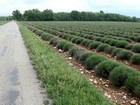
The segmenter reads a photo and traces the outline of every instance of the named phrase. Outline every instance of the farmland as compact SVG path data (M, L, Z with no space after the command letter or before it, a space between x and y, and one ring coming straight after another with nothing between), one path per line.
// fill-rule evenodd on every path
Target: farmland
M43 82L43 87L46 88L50 98L53 100L53 104L56 105L87 105L85 104L91 105L95 104L100 105L112 105L110 101L105 98L102 93L94 87L82 76L72 67L60 56L58 52L57 52L48 45L44 44L43 41L39 40L34 34L21 25L19 25L20 27L21 33L23 36L26 45L29 50L29 54L32 60L32 62L37 72L38 76ZM50 103L47 101L46 100L45 105L49 105L46 103Z
M6 24L8 21L0 21L0 25Z
M53 49L53 47L57 48L59 52L66 52L69 57L73 58L77 65L79 64L91 73L91 72L95 72L97 76L109 81L112 85L119 89L123 87L124 89L127 93L131 93L131 97L136 97L136 100L139 100L140 96L140 71L139 73L140 67L140 25L139 23L117 22L22 22L25 26L39 37L38 41L40 38L47 42L52 49ZM38 71L40 72L39 74L43 76L42 72ZM78 74L78 78L80 78L79 76ZM60 55L63 56L63 54ZM125 104L128 105L128 103ZM88 88L88 83L87 86Z

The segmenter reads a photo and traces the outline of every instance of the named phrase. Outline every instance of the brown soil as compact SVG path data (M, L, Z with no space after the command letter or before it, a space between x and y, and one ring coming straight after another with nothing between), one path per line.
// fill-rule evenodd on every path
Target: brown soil
M108 54L104 52L99 52L96 49L90 50L87 48L86 47L76 44L75 45L77 45L77 46L81 47L91 52L94 52L97 53L106 57L116 62L119 62L122 63L130 67L130 68L133 68L137 70L140 71L140 65L135 65L135 64L130 63L128 60L121 60L121 59L117 59L117 58L112 56L111 54ZM58 35L55 35L56 37L59 37L60 39L66 40L58 36ZM71 41L67 40L69 42L72 43ZM49 34L51 34L50 32ZM46 32L47 33L47 32ZM52 34L53 35L53 34ZM74 43L73 44L74 44Z
M112 57L112 55L110 54L104 53L106 52L98 52L98 51L94 49L95 50L90 50L87 48L80 45L77 45L81 47L82 47L87 50L90 51L97 53L106 57L110 59L111 59L116 62L120 62L126 65L139 71L140 71L140 65L136 65L131 63L126 60L117 59L116 57Z
M96 74L94 71L89 71L82 66L82 65L76 62L74 58L68 56L68 53L62 51L61 53L57 48L52 46L52 48L59 52L61 56L62 56L68 61L69 65L74 67L79 72L87 78L91 84L92 84L97 88L102 91L103 91L104 95L109 99L118 105L140 105L140 99L136 97L135 97L130 93L128 93L125 89L125 87L117 88L112 85L110 80L105 79L97 75ZM115 59L109 55L102 52L96 52L96 50L90 50L82 46L79 47L82 47L90 51L98 53L107 57L117 62L121 62L129 66L137 68L138 71L140 67L135 65L133 65L127 62L128 63L125 63L126 61L119 60ZM136 101L136 103L135 104L131 104L131 101ZM50 42L44 41L47 44ZM41 39L40 36L39 39Z
M112 101L117 104L122 105L132 105L131 102L132 100L136 100L138 102L134 104L136 105L140 105L140 99L137 99L139 98L133 96L129 93L127 91L126 92L124 87L118 88L114 87L111 83L112 82L108 80L101 77L97 75L96 74L94 71L89 71L82 66L81 64L77 63L77 61L75 61L75 59L68 56L68 53L64 52L59 52L60 51L57 48L52 46L53 50L54 49L60 53L61 57L62 56L68 61L69 65L73 66L74 68L88 79L90 83L94 85L94 86L102 91L103 91L104 95ZM48 45L48 42L47 43Z
M108 58L113 60L113 61L122 63L130 67L131 68L133 68L139 71L140 71L140 65L136 65L131 63L127 60L124 60L118 59L115 57L114 57L110 54L108 54L104 52L99 52L95 49L91 50L79 44L77 44L73 43L74 44L87 50L91 52L94 52L104 56ZM61 38L60 39L66 40L62 38L57 35L54 36ZM72 42L68 40L65 41L67 41L71 43L72 43ZM51 34L50 32L49 34ZM46 31L46 33L47 33L47 32ZM52 33L52 35L53 35L53 34Z

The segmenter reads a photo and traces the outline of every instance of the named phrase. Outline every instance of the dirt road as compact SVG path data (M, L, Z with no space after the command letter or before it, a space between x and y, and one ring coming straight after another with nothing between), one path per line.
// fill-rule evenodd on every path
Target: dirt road
M0 27L0 105L43 105L43 99L42 90L39 85L41 85L37 82L40 82L36 79L36 75L35 72L32 67L26 50L20 33L17 24L14 22L10 22L6 24L1 26Z

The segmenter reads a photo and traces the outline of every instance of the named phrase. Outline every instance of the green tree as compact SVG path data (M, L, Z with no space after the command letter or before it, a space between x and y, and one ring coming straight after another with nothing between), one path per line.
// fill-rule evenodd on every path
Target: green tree
M25 11L23 17L24 15L24 20L31 21L40 21L41 19L41 12L37 9L33 9L31 10L27 10Z
M89 16L87 12L82 11L80 14L80 20L83 21L88 21L90 17Z
M59 21L69 21L70 19L70 13L64 12L58 12L60 13L55 13L54 16L54 20Z
M135 22L137 21L137 18L136 17L132 17L132 21Z
M104 11L100 10L100 13L104 13Z
M70 14L70 18L73 20L71 21L79 21L80 19L80 13L79 12L74 10L74 12L73 10Z
M19 10L16 10L12 12L13 18L19 21L22 20L22 15Z
M132 17L118 14L112 13L104 13L104 11L100 10L100 11L96 13L92 12L87 12L83 11L81 12L74 10L69 13L70 12L63 12L53 13L53 11L49 9L47 9L42 12L37 9L34 9L30 10L26 10L23 15L23 17L19 10L16 10L12 12L14 19L18 20L35 21L54 21L52 20L59 21L126 21L133 22L140 21L140 19L136 18L137 17ZM7 18L3 18L2 16L1 20Z
M41 17L43 21L50 21L54 20L54 14L52 10L47 9L42 12L42 17Z

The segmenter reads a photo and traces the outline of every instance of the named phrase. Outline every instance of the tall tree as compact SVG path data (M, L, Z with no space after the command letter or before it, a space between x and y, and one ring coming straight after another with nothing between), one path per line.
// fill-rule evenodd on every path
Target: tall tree
M24 15L24 20L31 21L40 21L41 19L41 12L37 9L33 9L31 10L27 10L25 11L23 17Z
M42 14L42 20L45 21L50 21L54 20L54 14L52 10L48 9L47 9L43 11Z
M75 10L70 13L70 18L71 16L72 21L79 21L80 19L80 12L79 12Z
M135 22L137 21L137 18L136 17L132 17L132 21Z
M12 12L13 16L13 18L19 21L22 20L22 15L19 10L16 10Z
M99 12L104 14L104 11L100 10L101 11Z
M34 9L30 10L26 10L23 15L22 17L22 15L19 10L17 10L13 11L13 15L14 19L18 20L22 20L23 17L23 21L24 20L29 21L54 21L52 20L59 21L130 21L135 22L139 20L139 19L135 17L131 17L123 15L112 13L104 13L104 11L96 12L98 13L90 12L80 12L75 10L70 12L69 14L69 12L65 12L53 13L53 11L49 9L47 9L42 12L37 9Z
M54 20L59 21L69 21L70 19L70 13L64 12L58 12L60 13L55 13L54 16Z

